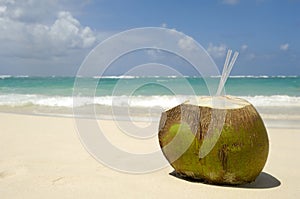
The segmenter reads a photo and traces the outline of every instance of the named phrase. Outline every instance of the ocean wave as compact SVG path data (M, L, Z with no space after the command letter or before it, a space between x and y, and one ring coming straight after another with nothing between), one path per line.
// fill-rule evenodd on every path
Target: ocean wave
M242 75L238 75L234 76L229 76L229 78L256 78L254 79L258 78L256 79L261 78L265 78L263 79L274 77L274 76L261 75L257 76L253 75L244 75L246 76Z
M257 76L251 75L248 75L244 76L231 76L228 78L252 78L257 79L261 78L265 79L270 78L284 78L282 79L287 78L297 78L300 76L294 75L286 75L288 76L280 75L271 76L265 75L261 75Z
M33 105L39 106L56 107L67 107L65 108L79 107L89 105L115 106L118 107L128 107L147 108L156 107L167 108L178 105L186 100L188 96L105 96L90 98L92 97L78 97L74 98L71 96L66 97L64 96L51 96L35 95L9 94L7 95L0 95L0 106L4 106L17 107Z
M167 95L159 96L97 96L93 98L89 97L81 96L74 99L72 96L52 96L20 94L2 94L0 97L0 106L6 106L15 107L33 105L39 106L56 107L64 107L71 108L74 106L98 105L107 106L126 107L149 108L153 108L157 107L165 109L173 107L185 101L194 99L194 96L187 96L183 95L177 96L171 96ZM238 96L247 100L255 106L260 107L300 107L300 97L289 96L285 95L275 95L271 96Z
M294 75L286 75L288 76L280 75L271 76L265 75L257 75L259 76L251 75L232 75L234 76L229 76L229 78L235 78L239 79L246 78L252 79L250 78L255 79L261 79L276 78L283 78L281 79L288 78L299 78L300 76ZM222 75L219 75L215 76L211 76L211 78L220 78L221 76Z
M12 76L15 78L29 78L31 76L25 75L20 75L16 76Z
M52 96L48 96L25 94L8 94L6 95L0 95L0 106L6 106L17 107L31 105L45 106L58 107L72 107L73 105L73 99L72 97Z
M130 79L139 78L139 76L93 76L94 79Z
M204 78L201 76L173 76L175 75L167 76L130 76L126 75L116 76L100 76L86 77L78 75L77 76L73 78L85 78L102 79L100 78L107 79L130 79L149 78L165 78L169 79L184 78ZM299 78L300 76L294 75L274 75L276 76L260 75L257 76L253 75L232 75L234 76L229 76L229 78L252 78L256 79L263 78L267 79L268 78L283 78L281 79L288 78ZM0 75L0 79L17 78L35 78L35 76L23 75L19 75L15 76L11 75ZM210 78L219 78L222 76L220 75L216 75L214 76L210 76ZM55 78L59 77L61 76L56 76L52 75L54 76L44 77L44 78L50 78L48 77ZM68 76L65 77L69 78ZM43 78L43 77L39 77L42 78Z
M122 78L126 79L137 78L171 78L169 79L176 78L204 78L201 76L95 76L92 78L107 78L118 79ZM267 75L231 75L233 76L229 76L229 78L247 78L260 79L277 78L299 78L300 76L294 75L275 75L271 76ZM222 76L220 75L212 75L214 76L210 76L210 78L219 78Z
M271 96L241 96L241 98L248 100L248 101L256 106L271 107L300 107L300 97L291 96L283 95L273 95Z
M246 76L242 75L237 75L235 76L229 76L229 78L270 78L270 76L264 75L255 76L253 75L244 75Z
M0 75L0 79L4 79L15 78L28 78L31 76L25 75L19 75L15 76L9 75Z
M10 75L0 75L0 79L5 79L13 77Z
M281 75L277 75L279 76L270 76L273 78L296 78L300 77L300 76L294 75L287 76Z
M131 79L146 78L171 78L169 79L176 78L190 78L190 76L128 76L124 75L126 76L120 75L122 76L94 76L91 78L98 79Z

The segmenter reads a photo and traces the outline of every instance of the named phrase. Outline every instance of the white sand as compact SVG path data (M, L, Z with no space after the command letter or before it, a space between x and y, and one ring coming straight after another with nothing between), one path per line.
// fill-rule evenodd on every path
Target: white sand
M299 156L300 150L300 129L268 129L270 142L270 152L267 164L262 175L258 178L257 182L246 188L216 186L186 181L168 174L174 170L170 167L149 174L135 175L122 173L109 169L92 158L85 150L81 144L77 135L73 118L62 118L6 114L0 114L1 127L0 134L0 199L35 198L135 198L241 198L300 198L300 160ZM105 121L102 125L114 132L119 131L111 121ZM158 141L154 137L148 144L156 146ZM143 150L149 150L146 145Z

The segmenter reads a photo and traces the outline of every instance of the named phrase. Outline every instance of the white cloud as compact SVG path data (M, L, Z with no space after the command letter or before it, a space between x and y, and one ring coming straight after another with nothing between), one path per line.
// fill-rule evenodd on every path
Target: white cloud
M56 1L45 0L41 1L37 0L22 0L17 1L15 0L1 0L0 2L0 6L2 7L6 7L6 11L4 16L18 21L29 22L43 22L54 18L59 10L59 6Z
M5 6L0 6L0 16L4 14L6 11L7 7Z
M241 46L241 50L244 51L248 49L248 45L244 44Z
M94 34L90 28L81 26L80 22L73 17L70 12L68 12L63 11L58 14L58 18L54 23L49 29L49 36L53 42L65 43L63 44L66 46L72 48L87 48L92 46L95 42L96 38Z
M161 54L161 50L160 49L156 49L152 48L154 49L149 49L145 52L150 56L156 58L157 57L160 52Z
M235 5L239 3L240 0L223 0L222 2L225 4L231 5Z
M250 53L246 55L246 59L251 61L256 59L257 56L253 53Z
M167 28L167 24L166 23L162 23L161 26L163 28Z
M57 1L47 0L43 1L37 0L26 0L22 1L8 0L0 0L0 56L18 57L38 59L50 58L60 56L62 57L75 50L85 49L93 47L95 45L97 38L97 33L91 30L91 28L87 26L83 26L69 11L60 10L60 5L57 4Z
M212 57L217 58L223 58L225 56L227 47L226 46L225 44L215 45L212 44L214 43L209 43L209 47L208 45L207 51Z
M287 51L289 48L289 44L287 43L280 45L280 50Z
M186 50L193 50L197 48L195 41L190 37L186 36L182 38L178 41L178 45L181 49Z

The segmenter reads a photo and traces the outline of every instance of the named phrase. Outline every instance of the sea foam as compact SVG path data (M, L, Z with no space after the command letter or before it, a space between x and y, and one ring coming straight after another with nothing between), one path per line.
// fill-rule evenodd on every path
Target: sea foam
M83 96L75 98L71 96L50 96L40 95L18 94L2 94L0 97L0 106L9 106L13 107L33 105L41 106L56 107L65 107L69 108L73 107L73 103L76 102L74 106L97 105L107 106L128 107L149 108L154 107L169 108L177 105L187 100L193 99L196 96L188 96L182 95L174 96L166 95L160 96L156 95L152 96L103 96L87 97ZM247 100L255 106L264 107L300 107L300 97L296 97L284 95L275 95L271 96L238 96Z

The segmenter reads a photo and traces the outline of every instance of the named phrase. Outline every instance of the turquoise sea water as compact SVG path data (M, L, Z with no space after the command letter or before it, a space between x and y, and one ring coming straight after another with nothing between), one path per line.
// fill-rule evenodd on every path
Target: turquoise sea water
M134 109L140 111L130 111L142 113L146 110L147 114L151 110L157 111L157 116L161 111L172 107L183 102L191 96L214 95L219 82L219 77L213 77L205 79L198 77L187 77L183 78L173 77L95 77L91 78L57 77L32 77L22 76L18 77L6 76L0 76L0 111L11 112L20 112L40 114L55 114L68 115L72 114L72 106L76 107L95 106L100 116L109 115L112 107L123 109L125 112ZM282 118L300 121L300 76L291 76L287 77L283 76L270 77L266 76L236 76L229 78L225 86L225 91L227 95L232 95L244 98L251 102L265 118ZM80 98L74 105L73 101L73 94ZM77 82L77 87L74 87L74 82Z
M187 90L187 86L191 86L197 95L208 95L209 93L203 78L195 77L178 78L174 77L125 77L121 78L115 77L96 78L78 78L86 83L87 88L92 84L98 83L96 94L98 96L107 96L111 95L113 90L120 84L124 84L128 85L128 90L124 90L121 94L127 94L132 91L132 88L139 88L134 95L142 95L146 96L157 95L169 95L171 94L168 88L163 88L163 86L168 87L176 87L179 95L189 94ZM237 76L233 77L230 77L226 83L226 94L241 96L272 96L276 95L296 97L300 97L300 76L285 77L285 76L274 77L260 76ZM0 95L2 96L10 94L26 94L50 96L72 96L75 78L71 77L22 77L0 76ZM220 78L216 77L206 79L211 86L212 87L217 87ZM182 84L186 81L189 85ZM127 88L123 86L122 88Z

